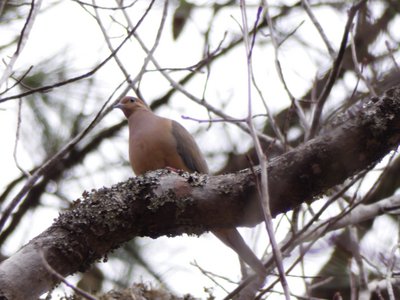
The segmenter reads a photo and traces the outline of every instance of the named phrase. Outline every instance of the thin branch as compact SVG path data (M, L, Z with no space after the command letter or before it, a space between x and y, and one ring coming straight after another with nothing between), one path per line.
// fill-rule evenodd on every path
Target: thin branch
M95 9L95 15L94 15L90 13L91 16L95 19L97 23L100 28L108 47L112 54L115 50L113 47L107 32L102 21L98 11L98 6L97 8L96 0L92 0L93 6ZM130 77L129 73L124 66L121 60L119 59L118 54L115 54L113 58L118 66L125 77L127 82L134 88L134 86Z
M349 12L347 22L345 26L344 33L342 39L340 48L336 59L333 64L333 66L326 84L322 92L317 101L316 107L313 116L311 127L308 134L307 139L313 138L317 133L318 129L323 108L337 78L345 52L347 44L348 37L353 23L354 18L360 8L364 5L367 0L362 0L352 6Z
M354 68L357 74L362 80L366 85L371 95L376 96L377 96L377 94L375 90L368 80L365 77L362 72L362 67L360 67L360 64L357 57L357 53L355 45L356 45L354 38L353 30L350 30L350 38L351 42L350 44Z
M263 211L264 220L274 256L275 261L279 274L280 281L285 295L286 300L290 300L290 292L283 265L283 258L279 248L278 247L274 231L270 206L270 198L268 186L267 158L263 151L252 120L252 96L251 92L252 86L252 50L249 39L249 34L245 0L241 0L240 5L243 28L243 36L246 53L247 71L248 114L247 122L254 144L255 149L260 163L261 173L261 182L260 187L261 191L260 200Z
M162 31L163 31L167 15L168 9L168 5L169 1L165 0L162 14L162 18L161 18L159 27L158 28L156 37L153 45L151 49L146 52L147 55L141 68L141 69L134 79L133 81L135 82L139 80L143 75L149 62L152 61L153 55L159 44L161 37ZM128 15L124 9L123 13L130 27L132 27L132 23ZM134 35L136 39L138 36L135 32Z
M83 290L76 286L70 283L61 275L51 267L45 258L44 255L43 251L40 251L41 259L42 257L42 262L48 272L49 272L56 277L57 277L58 280L62 282L67 286L71 288L77 294L88 300L98 300L97 298Z
M22 82L24 79L29 73L33 68L33 66L30 66L24 73L21 77L17 79L12 76L10 77L13 78L16 82L14 84L7 88L2 92L0 92L0 95L2 95L6 93L10 90L12 89L19 84L23 84Z
M276 123L275 119L270 110L268 105L267 104L263 94L256 81L256 79L253 72L251 72L251 76L253 85L258 93L260 97L268 116L269 123L279 141L283 146L285 143L285 138L279 127ZM253 48L255 44L256 32L257 25L261 16L262 10L262 6L258 7L257 17L254 25L252 41L250 49L251 52L249 56L251 57L252 55ZM254 115L250 117L254 118Z
M394 52L392 48L390 46L388 41L386 39L385 44L385 45L390 55L389 55L393 63L393 64L397 70L399 73L400 71L400 67L394 56L393 52Z
M276 70L278 74L279 79L281 82L292 104L295 109L300 121L300 123L304 129L307 129L308 127L305 115L302 108L299 103L299 102L293 95L290 91L283 74L283 72L279 58L278 48L279 50L279 44L277 40L275 31L274 26L273 19L270 14L269 9L270 11L269 5L267 0L263 0L263 4L265 8L265 16L269 25L269 28L271 40L274 51L274 61Z
M301 0L303 6L311 21L314 25L321 37L332 59L336 58L336 53L328 39L321 25L320 24L312 11L311 7L308 0Z
M228 289L227 291L218 281L213 278L216 277L217 277L222 279L230 283L236 283L229 279L229 278L218 275L210 271L208 271L203 268L195 261L191 264L193 265L197 268L198 268L201 273L208 278L225 292L228 293Z
M6 67L5 71L0 79L0 89L3 84L7 81L13 70L14 65L25 46L32 28L35 20L40 9L41 4L43 0L38 0L35 4L35 0L31 0L31 7L24 25L19 38L16 51L14 53Z
M20 165L17 158L17 149L20 136L21 120L22 105L22 101L20 98L18 102L17 122L17 126L15 138L14 148L13 152L13 156L15 164L20 171L27 177L29 177L32 175Z
M115 7L111 7L101 6L94 3L95 4L91 4L83 1L77 0L72 0L75 2L81 5L82 6L88 6L93 8L97 10L99 9L106 10L123 10L134 6L138 1L139 0L135 0L131 3L123 6L119 5Z

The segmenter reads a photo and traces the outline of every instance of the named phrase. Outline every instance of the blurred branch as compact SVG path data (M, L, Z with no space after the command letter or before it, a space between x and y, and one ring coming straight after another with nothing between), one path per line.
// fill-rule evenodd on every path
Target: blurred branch
M0 18L2 16L4 8L5 8L6 2L7 1L1 1L0 4Z
M31 0L31 7L20 35L19 38L16 50L12 56L10 60L6 66L6 68L2 75L0 79L0 89L4 83L8 80L13 71L13 67L22 51L27 41L35 20L41 6L42 0L36 0L37 2L34 0ZM1 10L4 8L2 6Z
M131 7L137 3L137 0L132 0L132 3L125 5L124 6L120 5L114 7L110 7L102 6L96 4L92 4L82 1L76 0L72 0L75 2L81 5L82 6L88 6L93 8L97 10L99 9L106 10L123 10Z
M20 171L27 177L31 176L29 175L31 174L27 171L19 164L17 156L17 151L20 134L21 121L21 117L22 103L21 99L19 99L18 104L17 123L17 127L15 137L15 141L13 153L14 160L15 164Z

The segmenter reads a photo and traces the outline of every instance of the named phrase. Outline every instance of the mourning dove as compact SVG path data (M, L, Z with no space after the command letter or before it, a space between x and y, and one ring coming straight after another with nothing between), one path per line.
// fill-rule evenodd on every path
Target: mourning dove
M189 172L196 172L205 174L209 172L207 164L199 148L191 134L185 128L175 121L155 115L143 100L133 97L126 96L113 108L120 108L128 120L129 132L129 157L132 168L136 175L143 175L145 172L170 167L168 168L183 170ZM266 270L262 263L247 245L236 228L230 228L228 229L218 229L212 231L222 242L234 250L244 262L248 264L259 276L265 276Z

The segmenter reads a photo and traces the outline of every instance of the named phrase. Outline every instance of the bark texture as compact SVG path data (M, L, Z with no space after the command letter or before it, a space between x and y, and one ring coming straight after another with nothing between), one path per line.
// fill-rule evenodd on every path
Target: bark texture
M75 208L60 215L53 225L26 245L19 251L0 265L0 299L34 299L51 288L56 281L42 264L42 253L49 264L63 276L85 270L91 263L106 256L108 252L136 236L147 236L155 238L162 235L173 236L184 233L199 234L214 228L237 226L251 226L263 221L257 200L257 184L260 170L256 167L231 174L213 176L184 173L177 174L164 170L155 171L139 177L133 178L108 188L84 192L81 198L76 201ZM400 86L389 90L382 96L368 99L337 118L329 131L295 149L280 156L270 162L268 168L271 208L274 215L288 211L306 201L311 202L330 188L342 182L358 172L375 164L400 143Z

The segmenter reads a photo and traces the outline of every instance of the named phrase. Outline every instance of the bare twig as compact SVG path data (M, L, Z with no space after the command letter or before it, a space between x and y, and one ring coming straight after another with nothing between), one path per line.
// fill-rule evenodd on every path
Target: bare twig
M328 39L321 25L320 24L312 11L311 7L308 0L301 0L303 6L311 21L314 25L321 37L332 59L336 58L336 53Z
M120 5L114 7L110 7L102 6L96 4L92 4L82 1L76 0L72 0L75 2L81 5L82 6L88 6L93 8L97 10L99 9L106 10L123 10L131 7L135 5L138 1L139 0L133 0L132 3L125 5L124 6Z
M290 91L283 74L283 71L281 67L281 63L280 63L278 50L279 48L279 44L276 37L273 20L269 12L269 5L267 0L263 0L263 4L265 8L265 16L269 25L269 29L270 33L271 41L274 51L274 61L276 70L279 78L292 104L295 109L300 121L300 123L304 129L308 129L308 124L304 113L302 107L300 106L298 101L293 95Z
M290 299L290 290L287 282L283 265L283 259L275 237L272 219L272 215L270 209L268 183L267 162L267 158L263 151L252 120L252 96L251 92L252 86L251 81L252 83L252 50L249 39L249 34L245 0L241 0L240 4L243 28L243 38L246 51L247 73L248 112L248 116L247 123L249 127L260 164L261 172L261 183L260 187L261 191L261 205L263 209L264 218L275 261L279 274L280 281L283 288L286 300Z
M163 9L162 16L160 23L154 43L152 47L149 51L146 52L147 55L141 69L134 79L133 82L135 82L139 80L143 75L149 62L152 60L153 55L159 44L161 37L162 32L164 28L165 23L168 10L168 5L169 1L165 0ZM132 22L131 22L129 17L125 10L123 10L123 13L125 17L129 22L130 27L132 27ZM134 35L137 38L138 35L135 32Z
M228 289L227 291L218 281L213 278L216 277L217 277L222 279L230 283L236 283L229 279L229 278L218 275L212 272L208 271L203 268L195 261L195 262L191 264L198 268L200 272L208 278L218 286L224 291L227 293L228 293Z
M400 73L400 67L393 54L393 50L390 46L388 41L386 39L385 44L385 45L390 55L390 57L394 65L398 72L399 71Z
M33 68L33 66L30 66L23 74L20 78L14 78L12 75L11 78L13 78L16 82L14 84L7 88L2 92L1 91L0 95L2 95L6 93L13 88L19 84L22 84L23 79L26 77Z
M24 25L19 38L16 51L14 53L6 67L5 71L0 79L0 89L5 82L6 82L13 71L13 67L22 51L27 41L35 20L41 6L42 0L38 0L35 4L35 0L31 0L31 7Z
M312 122L311 127L307 136L307 140L313 138L317 133L318 129L323 108L328 97L332 89L338 75L344 55L346 49L349 33L353 23L354 18L361 7L365 4L366 0L362 0L352 6L349 12L347 22L345 26L344 32L341 43L339 51L336 59L333 64L333 66L328 79L321 94L318 99L314 113Z
M113 47L107 32L104 26L98 11L98 7L95 0L92 0L93 6L95 9L95 15L94 15L90 13L96 21L100 28L108 47L112 54L115 50ZM124 66L121 60L119 58L117 53L113 58L124 75L126 79L126 80L132 87L133 88L134 86L130 77L129 73Z
M183 115L181 115L181 118L185 120L189 120L198 122L199 123L214 123L221 122L238 123L242 123L246 122L246 120L245 118L235 119L229 119L227 120L223 118L221 118L215 119L217 118L211 119L200 119L187 116ZM264 116L266 115L261 115Z
M284 145L285 143L285 138L278 125L276 124L275 119L270 110L268 105L267 104L263 94L256 81L256 79L253 72L251 72L251 76L253 85L258 93L261 99L265 109L267 113L269 123L279 141ZM262 7L261 5L258 9L257 16L254 26L252 40L250 50L251 52L249 56L252 56L252 51L255 44L256 33L257 31L256 29L260 19L262 11ZM254 118L254 115L251 117Z
M357 74L362 80L366 85L369 91L373 96L377 96L377 94L375 90L368 80L365 77L362 72L362 66L361 68L357 57L357 52L356 50L354 37L353 30L350 30L350 34L351 44L350 42L352 56L354 67L355 70Z
M88 300L97 300L97 298L83 290L76 286L68 282L64 277L51 267L44 256L44 255L43 251L39 251L42 258L42 262L47 271L49 272L62 282L67 286L71 288L77 294Z
M17 126L15 140L13 154L13 156L15 164L20 171L27 177L29 177L32 175L20 165L17 158L17 152L18 144L20 136L21 120L22 105L22 101L23 100L19 99L18 104L18 111L17 116L18 114L17 121Z

